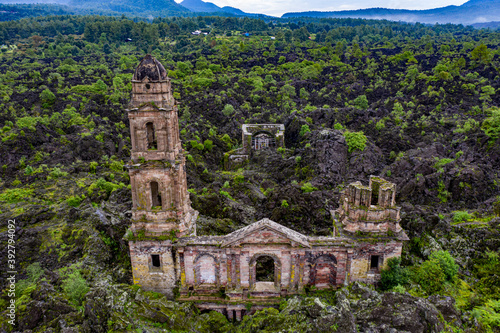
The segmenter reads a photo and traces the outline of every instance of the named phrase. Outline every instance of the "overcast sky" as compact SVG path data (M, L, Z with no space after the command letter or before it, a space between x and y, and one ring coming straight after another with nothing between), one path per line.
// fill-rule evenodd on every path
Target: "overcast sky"
M230 6L238 8L249 13L261 13L276 16L280 16L284 13L289 12L316 11L328 11L349 10L378 7L402 9L425 9L441 7L452 5L462 5L467 0L374 0L332 0L328 1L322 0L203 0L206 2L211 2L221 7L226 6ZM180 2L183 0L176 0L175 1Z

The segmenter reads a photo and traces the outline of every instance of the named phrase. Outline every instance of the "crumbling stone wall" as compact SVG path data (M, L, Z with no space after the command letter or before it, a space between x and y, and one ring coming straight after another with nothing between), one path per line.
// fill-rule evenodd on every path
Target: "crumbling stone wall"
M129 242L130 254L132 266L133 280L134 284L140 285L146 290L162 293L173 299L173 289L176 287L177 281L175 266L172 254L172 241L156 241L133 241ZM160 267L158 268L152 266L152 255L160 255Z
M395 199L396 185L378 177L371 176L368 187L363 185L359 182L349 184L348 188L341 194L340 206L337 212L345 231L352 233L359 232L384 233L398 233L402 230L399 223L400 217L400 207L395 207Z
M264 133L270 136L274 139L275 145L276 148L280 147L284 147L284 133L285 129L283 124L243 124L242 127L242 141L244 154L250 155L252 151L252 138L260 133Z

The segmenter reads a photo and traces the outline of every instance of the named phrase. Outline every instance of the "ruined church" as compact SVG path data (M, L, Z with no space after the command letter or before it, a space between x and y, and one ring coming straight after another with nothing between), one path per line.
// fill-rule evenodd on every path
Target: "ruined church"
M237 320L243 315L278 304L282 296L304 293L307 290L334 288L355 281L374 283L379 279L381 270L389 258L400 256L403 244L408 238L399 225L400 211L395 202L396 185L373 175L366 186L359 182L350 184L341 195L339 208L331 213L334 233L327 237L307 236L267 219L260 220L225 236L196 236L197 212L191 206L187 189L185 155L180 141L177 106L166 70L154 57L147 55L137 67L132 80L132 97L127 111L130 122L132 150L128 167L132 191L132 224L126 236L129 242L133 281L145 289L162 293L179 301L193 301L201 309L215 310ZM258 269L259 265L267 265L266 274Z

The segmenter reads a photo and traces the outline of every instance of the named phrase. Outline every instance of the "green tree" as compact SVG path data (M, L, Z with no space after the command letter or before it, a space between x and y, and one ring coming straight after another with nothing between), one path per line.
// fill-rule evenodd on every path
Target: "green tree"
M387 264L388 268L381 271L381 276L379 284L382 290L388 290L393 288L399 285L404 285L408 283L409 277L409 272L407 268L401 266L401 257L395 257L388 259Z
M42 91L39 96L41 100L44 105L44 107L49 106L50 106L55 102L56 98L54 94L48 89L46 89Z
M358 132L352 132L346 131L344 134L345 139L347 144L349 153L350 153L356 150L364 151L364 150L366 146L367 139L363 132L362 131Z
M234 107L230 104L226 104L223 110L222 109L222 113L226 116L229 116L233 114L235 111Z
M415 276L416 281L426 292L430 294L438 292L441 290L446 280L446 277L437 259L430 260L426 260L417 270Z
M360 109L365 110L368 108L368 101L366 95L360 95L353 101L353 105Z
M458 272L459 268L451 254L447 251L440 250L440 251L433 252L430 256L430 260L436 260L439 264L444 274L447 281L452 281Z
M305 135L306 133L310 133L311 131L308 125L306 124L304 125L302 125L299 134L301 137Z
M485 44L481 43L480 45L475 48L471 51L470 55L472 59L477 61L480 63L485 64L489 64L492 58L491 50L489 50L487 46Z

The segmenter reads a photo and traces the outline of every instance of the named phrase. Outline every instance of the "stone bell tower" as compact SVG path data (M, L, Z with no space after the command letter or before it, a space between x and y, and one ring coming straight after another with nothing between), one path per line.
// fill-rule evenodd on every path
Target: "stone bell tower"
M132 149L130 162L127 166L129 170L133 204L132 211L132 224L125 237L129 242L130 254L134 284L141 285L144 289L163 293L171 298L175 297L173 292L179 278L175 263L176 254L173 245L177 237L196 235L196 221L198 214L191 206L187 188L184 151L181 146L176 102L173 97L170 80L164 67L153 56L147 55L140 63L132 77L132 97L127 111L130 124Z
M132 216L133 223L132 231L144 230L146 235L155 236L168 235L181 236L192 235L196 234L195 223L198 212L191 208L187 187L184 152L181 145L176 102L172 95L171 82L163 65L152 56L148 55L141 62L135 71L132 81L132 98L129 105L128 114L130 124L132 148L129 169L133 203Z

